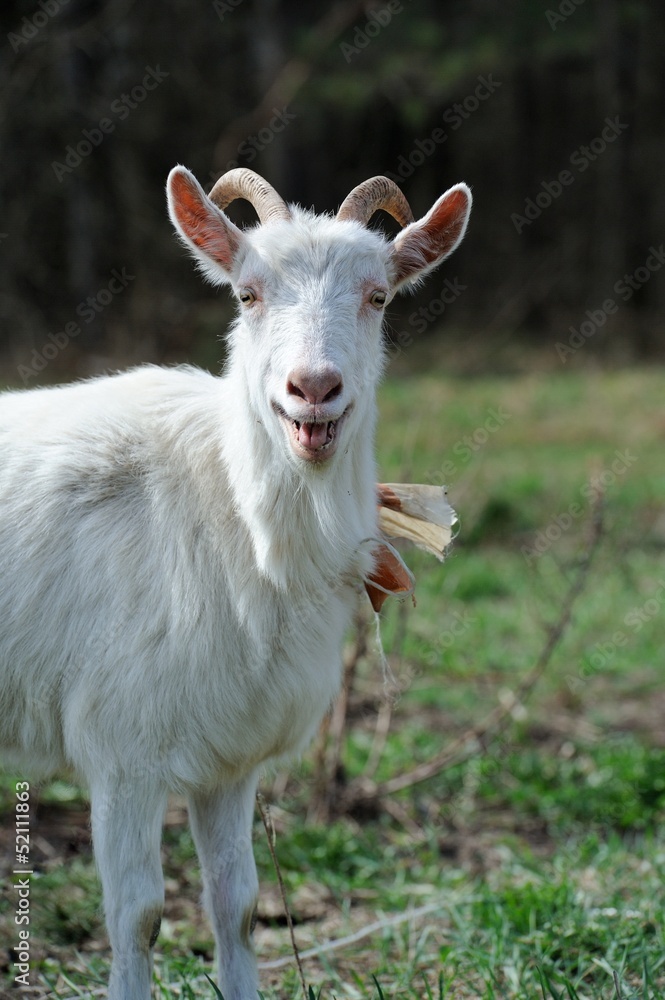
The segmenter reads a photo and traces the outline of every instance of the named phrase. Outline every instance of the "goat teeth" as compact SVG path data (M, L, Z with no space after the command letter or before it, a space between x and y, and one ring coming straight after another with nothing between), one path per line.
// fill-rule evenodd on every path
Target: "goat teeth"
M345 416L346 412L339 418L331 420L299 420L289 416L285 410L277 403L273 403L273 407L288 429L292 445L300 457L326 459L335 449L338 423Z

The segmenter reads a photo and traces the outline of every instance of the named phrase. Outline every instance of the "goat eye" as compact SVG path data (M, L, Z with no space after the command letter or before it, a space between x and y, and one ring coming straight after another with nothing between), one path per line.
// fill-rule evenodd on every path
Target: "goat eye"
M376 290L371 294L369 302L376 308L379 309L384 307L386 303L387 299L387 293L380 290Z
M242 290L239 294L239 299L242 304L246 306L250 305L256 301L256 295L251 289L247 288Z

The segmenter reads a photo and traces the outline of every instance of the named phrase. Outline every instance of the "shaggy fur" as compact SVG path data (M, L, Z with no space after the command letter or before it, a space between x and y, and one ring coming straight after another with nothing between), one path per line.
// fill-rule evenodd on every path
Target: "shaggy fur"
M250 841L257 773L263 762L304 749L341 685L341 644L364 577L371 568L371 539L377 534L373 448L376 387L382 371L381 309L371 299L377 288L390 295L451 252L464 234L470 201L467 188L461 222L458 184L450 214L430 212L437 234L414 222L404 249L352 221L342 222L293 209L293 218L241 232L209 201L189 172L177 167L169 178L169 211L179 233L212 281L228 283L239 298L252 291L229 335L229 366L221 379L192 368L143 367L117 376L0 396L0 746L15 766L41 770L71 769L90 787L94 841L113 956L109 1000L145 1000L149 997L152 954L164 898L158 844L168 791L186 794L218 948L219 982L227 1000L255 1000L258 983L249 930L258 888ZM289 420L335 421L342 415L331 457L305 459L292 448ZM340 391L333 400L312 405L289 389L295 379L339 372Z

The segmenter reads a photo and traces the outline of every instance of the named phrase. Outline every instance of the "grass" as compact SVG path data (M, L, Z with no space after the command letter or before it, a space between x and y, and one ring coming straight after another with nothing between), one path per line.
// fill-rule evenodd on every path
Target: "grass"
M443 566L418 551L405 555L418 580L416 609L386 606L381 637L395 677L393 719L375 774L381 780L427 760L514 689L536 658L584 547L590 506L589 479L604 482L607 530L581 600L547 674L498 739L466 761L394 797L396 812L317 823L311 820L313 754L264 783L273 793L278 852L302 950L384 921L382 930L304 963L315 998L440 998L608 1000L616 994L615 972L623 1000L665 999L665 739L662 646L665 594L662 439L665 374L657 370L468 378L413 377L388 382L382 391L378 449L382 480L446 482L462 524L453 554ZM39 791L40 834L54 852L41 858L33 883L34 967L45 996L88 996L104 984L109 960L79 791L60 781ZM209 981L212 935L198 908L200 882L192 843L180 805L173 803L163 840L168 905L158 945L155 996L215 997ZM368 654L359 663L342 760L346 781L363 773L376 745L376 714L383 697L383 681L372 637ZM263 894L257 940L262 961L290 954L269 854L258 819L254 838ZM265 1000L302 995L293 966L261 973ZM10 965L5 943L14 940L9 896L0 903L0 968ZM7 775L0 787L2 809L11 807L15 775ZM397 924L389 920L425 906L429 911ZM61 828L78 831L73 848Z

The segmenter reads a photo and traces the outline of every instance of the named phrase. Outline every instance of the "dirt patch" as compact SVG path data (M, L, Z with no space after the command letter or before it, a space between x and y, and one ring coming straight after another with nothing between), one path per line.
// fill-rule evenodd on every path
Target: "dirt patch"
M30 842L30 857L34 871L42 870L46 867L64 863L79 855L91 854L89 811L80 805L38 803L31 813ZM15 841L15 831L11 825L0 827L0 856L2 860L3 876L7 876L13 869L13 864Z

